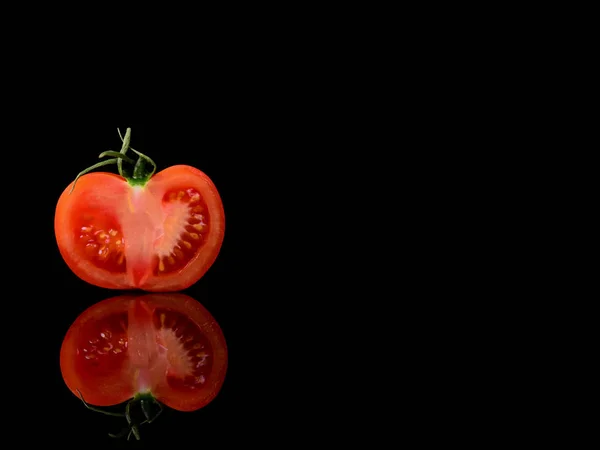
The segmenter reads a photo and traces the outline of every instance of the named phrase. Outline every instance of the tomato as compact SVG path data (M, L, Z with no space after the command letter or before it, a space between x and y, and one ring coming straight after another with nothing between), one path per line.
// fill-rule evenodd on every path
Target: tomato
M59 250L65 262L78 277L91 284L110 289L138 289L154 292L177 291L185 289L200 279L212 265L220 252L224 236L225 220L222 200L214 184L206 174L196 168L185 165L172 166L154 174L156 166L150 158L132 149L140 156L133 170L128 173L122 166L123 162L133 162L125 153L129 149L130 129L128 129L121 152L103 152L116 158L95 165L78 176L61 194L55 210L55 234ZM117 163L120 175L104 172L86 173L92 169L109 163ZM144 169L150 164L155 167L151 171Z
M115 405L140 396L152 398L173 409L180 411L191 411L199 409L211 402L221 389L227 369L228 357L225 339L220 327L214 318L199 302L184 294L149 293L141 296L121 295L102 301L85 310L73 323L64 337L60 353L60 366L64 382L75 395L83 397L88 404L99 406Z

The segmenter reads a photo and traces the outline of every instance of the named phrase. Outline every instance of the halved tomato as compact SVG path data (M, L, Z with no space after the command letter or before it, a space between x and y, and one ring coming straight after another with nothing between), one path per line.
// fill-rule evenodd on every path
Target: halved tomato
M223 243L225 222L222 200L214 184L208 176L196 168L185 165L172 166L156 174L138 169L143 166L139 161L153 163L150 159L136 151L140 158L130 176L121 170L122 161L131 161L125 154L128 148L130 131L128 128L121 153L105 152L116 158L96 165L118 162L121 175L103 172L87 173L80 176L65 189L58 201L55 213L55 235L61 255L73 272L82 279L97 286L113 289L140 289L153 292L178 291L187 288L201 278L214 262Z
M133 398L152 398L171 408L181 411L192 411L201 408L213 400L220 390L224 381L228 363L226 342L221 329L212 315L197 301L186 294L170 294L120 295L95 304L83 312L70 327L63 341L60 354L60 365L63 378L67 386L76 396L81 397L89 404L99 406L117 405Z

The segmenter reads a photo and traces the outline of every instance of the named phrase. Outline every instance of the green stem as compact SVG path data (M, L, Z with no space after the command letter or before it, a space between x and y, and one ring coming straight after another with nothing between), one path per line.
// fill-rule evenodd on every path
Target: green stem
M140 400L140 403L142 411L147 421L150 421L151 413L151 406L148 401L145 398Z
M120 152L113 151L111 150L107 150L109 151L102 152L99 156L99 158L102 158L106 156L110 156L114 157L118 159L121 159L131 164L135 164L135 161L127 156L124 155Z
M146 419L146 420L139 425L146 423L150 424L159 417L163 410L161 403L156 400L157 399L152 398L150 403L147 398L141 398L140 402L141 408ZM151 404L156 404L159 408L158 412L152 417Z
M138 394L128 401L125 407L125 413L115 413L91 406L85 401L81 392L76 390L81 400L87 409L107 415L126 418L128 426L119 433L115 434L109 433L109 436L115 438L121 438L127 435L127 441L133 436L138 440L142 439L138 428L144 424L150 424L159 417L163 410L162 404L150 394L146 393L142 394ZM132 407L139 404L146 420L137 423L132 416ZM157 405L159 409L155 415L152 415L152 405Z
M145 166L146 164L143 158L139 158L137 162L135 164L133 172L133 179L139 179L143 177Z
M123 156L126 154L127 150L129 147L131 136L131 128L127 128L126 133L124 138L122 137L119 129L117 129L120 137L122 141L122 147L120 152ZM119 173L121 176L125 176L123 175L122 166L122 161L123 160L119 159L117 164Z
M145 159L148 162L153 166L153 170L150 174L149 176L153 175L157 167L153 160L146 155L134 149L132 148L134 147L128 147L141 158ZM125 144L124 139L121 134L120 130L118 128L118 133L120 137L123 142L123 144ZM140 163L140 160L138 160L138 163Z
M131 401L130 401L126 404L125 415L126 419L129 425L131 425L132 422L130 413Z
M82 394L77 388L77 391L79 395L81 400L86 408L92 411L98 412L106 415L120 417L124 417L125 415L126 414L106 411L101 409L90 406L84 399Z
M128 432L130 432L128 427L125 428L123 428L121 432L116 434L110 433L108 433L110 437L115 438L122 438L126 436Z
M133 433L137 441L141 440L141 435L140 437L138 426L134 424L134 425L131 426L131 430L127 438L127 440L129 440L131 436L131 433Z
M112 159L103 161L93 165L82 171L78 174L73 183L70 193L75 189L76 184L80 177L97 168L111 164L117 164L118 173L122 177L126 179L131 186L144 186L154 174L157 167L153 160L147 156L129 146L131 139L131 128L127 128L124 137L119 129L117 129L119 136L122 141L122 146L119 152L108 150L101 153L98 158L112 157ZM138 157L137 162L125 154L130 148ZM123 167L123 162L133 165L133 172L125 171ZM153 167L148 172L148 163Z

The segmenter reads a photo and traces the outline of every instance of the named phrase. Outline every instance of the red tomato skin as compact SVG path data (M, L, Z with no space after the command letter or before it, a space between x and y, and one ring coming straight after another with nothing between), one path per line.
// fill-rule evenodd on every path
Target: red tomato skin
M103 172L89 173L79 178L72 193L73 182L66 187L57 202L54 225L56 241L62 258L75 275L90 284L109 289L129 290L138 289L150 292L171 292L184 290L198 281L215 262L223 242L225 230L225 215L222 200L212 180L203 172L193 167L185 165L177 165L168 168L154 175L142 189L147 198L158 198L171 187L188 186L197 189L206 203L210 217L210 230L202 248L183 270L167 275L151 275L152 254L148 252L144 261L132 266L128 273L118 273L100 269L82 254L77 238L77 216L91 204L100 205L104 214L119 216L116 220L132 223L131 230L136 231L135 227L145 225L146 236L153 230L152 226L138 217L129 217L127 201L131 198L131 192L136 189L129 185L125 179L115 174ZM133 234L145 234L141 231Z

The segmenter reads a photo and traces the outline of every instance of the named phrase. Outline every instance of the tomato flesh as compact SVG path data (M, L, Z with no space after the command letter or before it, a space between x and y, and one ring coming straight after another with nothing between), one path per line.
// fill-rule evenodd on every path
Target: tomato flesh
M207 207L196 190L191 188L184 190L175 189L165 193L162 201L165 212L164 232L155 243L157 254L153 263L154 275L172 273L183 269L200 249L209 232L210 217L207 211Z
M86 174L78 180L75 190L71 193L72 184L65 190L58 201L55 217L55 232L60 252L71 269L82 279L98 286L115 289L140 289L159 292L182 290L197 281L213 264L221 248L224 232L224 212L220 197L212 181L200 171L189 166L173 166L157 174L144 186L132 186L119 176L103 172Z
M210 373L212 369L213 360L210 356L214 353L210 341L202 333L199 327L184 315L169 309L158 309L153 313L154 325L159 334L159 347L173 350L167 354L168 369L166 375L168 384L179 390L194 390L202 387Z
M77 395L77 389L81 392L87 402L99 406L107 406L121 403L140 393L148 393L169 407L183 411L188 411L200 408L212 400L221 388L227 367L227 349L221 329L207 310L198 302L183 294L149 294L143 297L121 296L111 298L89 308L76 320L67 333L61 348L61 369L66 385Z
M85 253L89 260L97 267L115 273L122 272L126 272L125 251L125 241L117 221L113 219L109 221L104 217L97 213L88 210L82 218L85 224L79 228L79 245L82 246Z

